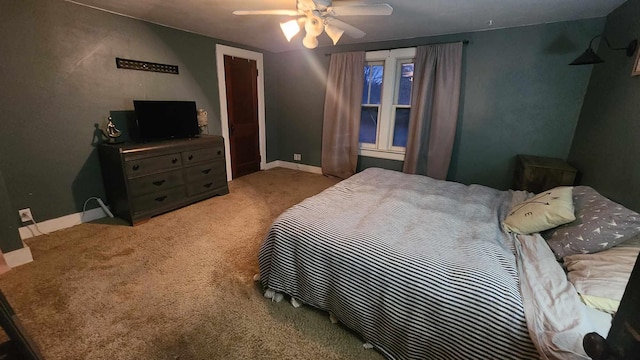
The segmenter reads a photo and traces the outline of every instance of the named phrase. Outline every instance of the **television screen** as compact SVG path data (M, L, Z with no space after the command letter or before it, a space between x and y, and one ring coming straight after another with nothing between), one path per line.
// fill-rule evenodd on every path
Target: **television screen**
M196 103L193 101L166 101L144 100L133 100L136 117L137 127L137 139L143 141L182 138L191 138L199 135L199 130L196 111Z

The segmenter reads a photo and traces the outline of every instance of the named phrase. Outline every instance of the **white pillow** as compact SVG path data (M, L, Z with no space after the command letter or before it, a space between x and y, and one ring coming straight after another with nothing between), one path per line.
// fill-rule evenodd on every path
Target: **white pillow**
M504 221L503 226L507 231L520 234L530 234L546 230L571 222L575 220L574 208L572 196L572 187L557 187L553 189L545 191L513 207Z

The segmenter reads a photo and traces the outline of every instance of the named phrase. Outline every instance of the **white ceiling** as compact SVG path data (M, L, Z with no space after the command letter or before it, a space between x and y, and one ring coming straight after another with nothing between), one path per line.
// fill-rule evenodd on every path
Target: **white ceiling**
M366 0L359 3L388 3L394 8L391 16L361 16L341 17L340 19L365 31L367 35L360 39L352 39L345 35L340 40L339 44L347 44L371 42L486 30L537 24L600 17L606 16L626 0ZM296 0L85 0L67 0L67 1L158 24L273 52L279 52L302 48L300 33L288 43L281 32L279 23L291 19L285 16L237 16L232 14L232 10L278 9L296 9ZM319 37L320 46L331 46L331 40L324 34ZM334 5L345 5L347 1L335 0Z

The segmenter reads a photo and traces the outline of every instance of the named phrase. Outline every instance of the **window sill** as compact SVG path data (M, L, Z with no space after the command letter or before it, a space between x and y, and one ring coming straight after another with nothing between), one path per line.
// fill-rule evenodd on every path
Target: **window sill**
M405 155L404 153L385 151L368 149L364 149L360 148L358 155L363 156L377 158L392 160L400 161L404 161Z

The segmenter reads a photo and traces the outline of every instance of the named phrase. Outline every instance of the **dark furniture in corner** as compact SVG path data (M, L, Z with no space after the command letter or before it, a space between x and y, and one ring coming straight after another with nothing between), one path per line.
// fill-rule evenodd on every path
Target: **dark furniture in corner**
M0 324L10 341L0 344L0 359L15 360L44 360L39 348L24 328L21 322L10 305L3 292L0 290Z
M525 190L534 193L538 193L559 186L570 186L574 185L577 170L561 159L527 155L517 155L514 181L514 190Z
M204 135L198 138L170 140L146 143L116 144L99 144L98 149L108 204L115 215L129 221L134 225L143 222L156 215L217 195L223 195L229 193L227 181L224 142L222 136Z

